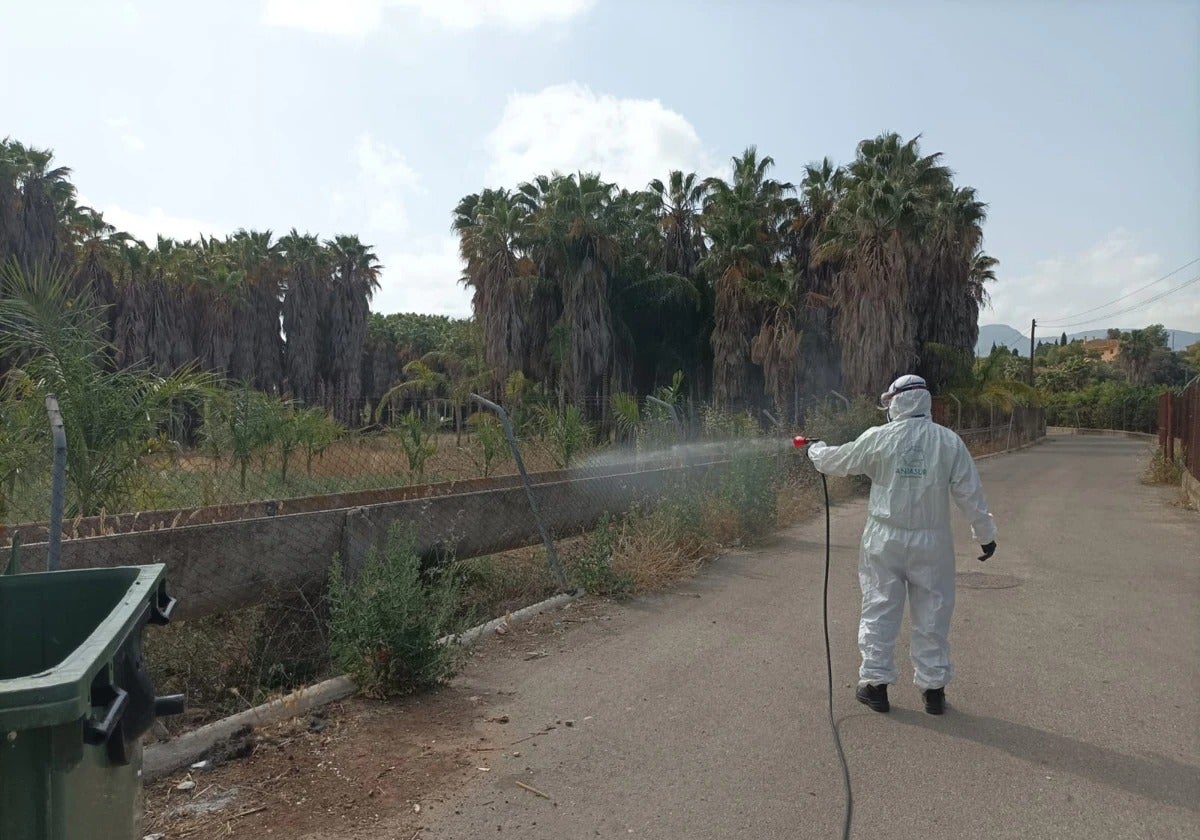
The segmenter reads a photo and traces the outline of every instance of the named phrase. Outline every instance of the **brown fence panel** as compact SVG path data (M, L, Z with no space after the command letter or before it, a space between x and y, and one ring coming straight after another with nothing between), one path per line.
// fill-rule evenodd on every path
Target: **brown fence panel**
M1182 424L1180 437L1183 441L1185 465L1193 477L1200 479L1200 383L1185 390L1180 401L1183 408L1181 415Z
M1173 462L1179 459L1192 476L1200 480L1200 384L1193 384L1177 395L1170 392L1164 392L1159 399L1159 443L1165 457Z

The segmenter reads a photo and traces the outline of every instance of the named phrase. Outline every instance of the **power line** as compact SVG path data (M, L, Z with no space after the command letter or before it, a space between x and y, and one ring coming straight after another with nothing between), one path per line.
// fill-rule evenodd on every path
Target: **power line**
M1094 318L1069 323L1039 324L1037 326L1052 329L1058 329L1076 327L1108 320L1121 315L1137 310L1177 292L1200 281L1200 274L1189 280L1134 305Z
M1048 323L1051 320L1058 322L1072 321L1082 316L1108 307L1168 279L1181 271L1200 261L1200 257L1198 257L1151 282L1104 304L1072 315L1057 317L1053 319L1047 319Z

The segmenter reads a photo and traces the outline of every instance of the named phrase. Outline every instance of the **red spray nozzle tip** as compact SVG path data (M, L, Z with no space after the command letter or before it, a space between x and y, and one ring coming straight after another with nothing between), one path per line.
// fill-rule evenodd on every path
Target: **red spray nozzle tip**
M809 441L803 436L798 435L794 436L792 441L795 448L801 448L807 445Z

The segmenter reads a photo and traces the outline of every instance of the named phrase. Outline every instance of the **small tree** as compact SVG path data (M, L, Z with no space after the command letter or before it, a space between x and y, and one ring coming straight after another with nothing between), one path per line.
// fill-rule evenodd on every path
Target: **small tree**
M563 412L557 412L547 405L539 408L539 418L552 459L560 469L568 469L575 457L586 448L590 433L590 429L578 407L569 404Z
M432 429L415 411L410 411L402 416L394 431L398 437L405 453L410 471L415 473L419 480L423 479L426 463L437 451L437 441Z
M507 449L505 433L499 420L490 414L476 413L469 418L468 423L475 432L478 445L479 457L475 460L480 467L483 477L490 477L494 461L503 456Z
M0 301L0 356L21 360L20 372L9 371L9 376L22 376L28 398L39 408L46 393L56 394L62 412L67 439L68 515L94 515L105 509L118 511L133 497L149 473L144 458L178 432L185 416L215 391L215 378L183 369L164 377L143 369L112 370L108 347L103 338L106 327L102 309L93 305L86 293L75 294L67 277L51 274L25 273L13 265L4 271L0 283L6 290Z
M213 450L226 452L239 467L239 485L242 490L246 489L248 468L253 458L274 447L287 421L280 400L245 385L239 385L213 399L214 406L204 414L210 419L204 430L207 446Z
M346 430L324 410L317 408L309 408L297 412L292 422L294 426L300 449L304 452L306 472L311 478L312 472L312 463L315 457L321 456L329 447L343 436Z

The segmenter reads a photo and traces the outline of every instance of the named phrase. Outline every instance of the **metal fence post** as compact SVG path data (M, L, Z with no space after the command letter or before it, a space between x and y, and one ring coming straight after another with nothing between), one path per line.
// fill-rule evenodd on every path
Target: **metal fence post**
M957 408L957 414L956 429L961 430L962 428L962 404L960 399L953 394L948 393L944 396L948 396L955 401Z
M45 404L53 440L53 463L51 504L48 534L47 569L51 571L58 571L60 563L62 525L64 505L67 446L64 424L56 397L49 393L45 398Z
M481 406L495 413L500 421L505 432L507 440L520 476L534 519L546 550L550 567L557 584L564 592L569 588L566 577L552 539L542 519L516 439L506 411L499 405L476 394L472 394L471 398Z

